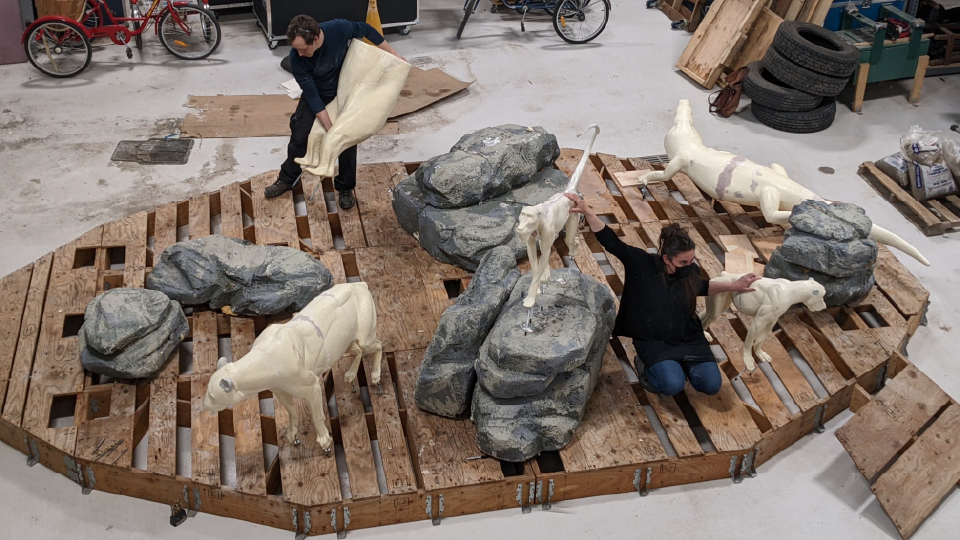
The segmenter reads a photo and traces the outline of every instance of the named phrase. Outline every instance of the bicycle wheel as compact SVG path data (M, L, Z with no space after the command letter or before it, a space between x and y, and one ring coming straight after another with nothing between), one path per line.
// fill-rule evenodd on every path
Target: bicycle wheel
M605 29L609 16L609 7L605 0L559 0L554 15L554 27L558 35L567 42L577 44L586 43L594 39Z
M24 50L31 64L46 75L58 78L65 78L74 76L83 71L90 64L92 53L90 41L77 24L72 22L49 21L37 25L30 33L24 43Z
M464 6L464 10L465 12L456 35L456 39L460 39L463 31L468 20L473 11L477 8L480 0L466 0Z
M98 4L93 0L87 0L85 10L81 17L80 21L84 27L90 29L97 28L100 24L101 18Z
M159 20L159 35L161 43L170 53L178 58L189 60L203 59L210 55L219 45L221 38L220 24L206 10L187 5L175 8L180 22L173 17L173 11L169 10L165 11Z

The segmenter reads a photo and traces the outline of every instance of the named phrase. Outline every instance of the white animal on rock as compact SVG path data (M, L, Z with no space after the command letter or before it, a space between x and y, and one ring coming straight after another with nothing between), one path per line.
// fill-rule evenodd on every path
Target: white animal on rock
M335 99L325 106L332 124L330 131L326 131L319 119L315 119L308 139L306 156L293 160L308 172L321 177L334 177L335 161L344 150L364 141L381 130L397 102L404 85L411 66L394 55L359 40L352 40L342 66L338 82L338 93Z
M317 441L329 456L332 440L324 421L324 403L321 383L323 375L332 369L346 352L353 354L355 359L343 378L349 383L354 383L363 354L375 354L371 381L379 386L382 351L381 344L376 335L376 307L365 282L335 285L315 298L287 323L269 325L255 341L249 353L232 363L221 357L210 380L204 400L204 408L218 412L269 389L289 414L290 420L286 435L289 442L298 442L299 417L292 398L299 397L306 400L317 432Z
M763 362L770 362L770 356L761 349L763 344L782 315L794 304L802 303L812 311L820 311L826 308L824 298L826 293L824 286L812 279L804 281L793 281L782 279L761 278L751 284L752 292L726 292L707 297L706 311L700 315L702 326L706 329L733 303L740 312L754 317L743 345L743 361L746 369L751 371L755 369L754 357ZM745 274L722 273L711 282L733 283ZM706 337L710 339L709 334L705 331Z
M569 193L576 193L579 181L590 155L594 143L600 131L600 127L593 123L584 133L593 129L594 132L564 192L556 194L539 204L522 208L520 213L516 231L519 239L526 243L528 256L531 266L532 280L523 304L527 308L533 307L540 292L540 284L549 278L550 271L549 260L550 251L560 232L565 229L565 242L569 251L568 256L573 258L579 249L579 236L578 231L579 215L570 213L573 203L564 194ZM542 255L537 259L537 241L533 234L538 233Z
M783 167L773 162L769 168L730 153L706 147L693 124L692 113L688 100L680 100L672 127L665 137L664 142L669 161L664 171L652 171L640 177L639 181L643 186L650 182L666 182L678 173L684 173L702 190L714 199L734 202L747 205L759 206L767 222L778 224L787 223L794 206L805 200L827 201L791 179ZM877 242L897 248L925 265L929 266L927 259L914 247L890 231L873 224L870 236Z

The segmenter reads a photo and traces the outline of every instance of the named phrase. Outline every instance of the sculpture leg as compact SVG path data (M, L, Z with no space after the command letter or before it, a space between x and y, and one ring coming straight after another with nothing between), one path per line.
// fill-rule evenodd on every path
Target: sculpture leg
M580 246L579 229L579 215L571 213L568 218L565 227L565 242L568 248L568 257L572 259L577 255Z
M528 260L531 266L531 273L532 279L526 296L523 305L528 308L533 306L536 301L536 297L538 293L540 277L539 266L539 259L537 255L536 241L532 234L527 241Z
M783 224L788 222L792 211L780 211L780 194L777 189L770 187L763 187L759 193L760 205L761 211L766 221L772 224Z
M772 308L767 305L762 305L758 311L748 331L744 344L744 349L743 353L745 366L752 371L755 366L753 359L754 357L761 362L770 362L770 356L761 349L763 344L769 335L778 318ZM750 360L749 365L747 361L749 355Z
M357 373L362 360L363 351L356 340L349 345L346 353L354 355L354 360L350 367L346 372L344 376L345 382L353 384L353 391L357 392L357 387L355 382L357 377Z
M318 378L317 383L310 388L308 396L303 396L307 402L317 434L317 442L328 456L332 454L332 446L333 440L328 431L325 423L324 404L324 399L322 390Z
M712 296L708 296L706 302L706 311L700 315L701 322L705 336L709 341L711 338L707 330L712 323L717 319L730 304L733 296L729 293L721 293Z
M684 159L676 155L668 164L666 168L662 171L652 171L643 175L639 179L639 181L643 186L651 182L665 182L669 180L674 176L680 172L684 163Z
M376 384L378 389L378 396L383 394L382 388L380 383L381 379L382 342L376 338L372 344L365 346L362 345L364 354L368 354L372 352L374 355L374 367L373 372L370 376L370 382Z
M288 413L289 419L288 428L286 433L286 437L289 443L295 444L299 444L298 434L299 426L299 418L297 409L291 396L283 391L273 389L272 392L275 397Z

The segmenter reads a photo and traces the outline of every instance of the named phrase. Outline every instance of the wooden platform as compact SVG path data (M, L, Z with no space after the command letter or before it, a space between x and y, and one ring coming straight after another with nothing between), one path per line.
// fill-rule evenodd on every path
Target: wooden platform
M960 407L935 383L903 358L899 358L893 380L871 400L852 405L856 412L852 419L836 431L836 435L865 477L870 481L872 490L904 539L908 539L960 481ZM861 401L867 400L866 392L856 389Z
M896 181L877 168L874 162L865 162L860 166L859 175L881 195L897 208L904 216L912 222L927 236L939 235L960 228L960 197L954 195L922 202L916 200L910 193L899 186Z
M313 535L534 505L603 494L650 491L661 487L724 478L738 482L771 457L849 406L856 385L871 393L879 387L920 322L929 294L885 248L876 271L877 287L859 303L815 314L797 308L785 316L765 347L774 359L770 371L758 370L740 379L742 343L749 318L731 311L711 327L725 377L720 394L710 397L689 390L675 398L646 394L622 365L635 354L629 341L613 340L608 347L599 381L579 429L567 447L518 465L480 456L472 422L435 417L414 407L412 390L421 358L441 315L470 280L469 272L435 261L399 226L392 211L389 189L419 164L382 163L359 166L356 208L344 212L321 198L305 201L318 179L307 175L295 192L267 201L261 193L276 175L270 172L190 200L173 203L100 226L0 281L0 440L82 486ZM176 241L218 233L267 245L285 245L306 251L324 262L338 281L367 281L378 307L379 336L385 346L384 395L366 391L367 358L361 371L359 394L342 383L343 363L326 380L329 420L339 459L325 458L309 433L298 447L285 442L289 418L267 392L218 414L202 410L202 395L219 355L240 358L265 325L285 318L233 318L201 308L188 309L191 334L158 377L149 382L115 382L83 371L79 362L77 336L87 302L109 287L141 287L162 250ZM727 251L746 251L758 270L782 239L782 228L767 224L757 208L710 200L683 175L645 191L617 186L614 173L651 167L646 161L594 154L580 183L585 197L627 243L652 248L662 226L677 221L694 237L703 269L712 277L723 270ZM623 267L584 229L585 246L572 263L618 292L623 288ZM570 175L582 153L565 149L555 165ZM304 403L300 402L304 429L311 430ZM321 192L331 200L334 187L326 180ZM815 375L808 380L798 367L806 363Z

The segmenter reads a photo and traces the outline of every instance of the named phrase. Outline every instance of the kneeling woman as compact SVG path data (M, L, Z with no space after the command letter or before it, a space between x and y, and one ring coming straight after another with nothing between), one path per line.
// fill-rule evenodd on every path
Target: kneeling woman
M710 395L718 393L722 383L721 374L696 312L696 297L716 294L728 291L752 291L749 285L760 278L752 274L745 275L736 282L726 284L711 282L702 278L699 266L694 263L695 245L687 233L674 223L662 230L656 255L625 243L618 238L615 232L605 225L579 196L567 194L575 204L571 211L584 214L590 227L605 250L619 259L624 266L625 280L620 307L614 330L615 335L632 338L638 355L636 368L642 384L648 391L674 396L682 392L687 378L695 390Z

